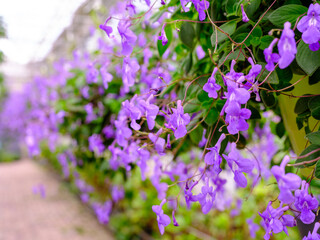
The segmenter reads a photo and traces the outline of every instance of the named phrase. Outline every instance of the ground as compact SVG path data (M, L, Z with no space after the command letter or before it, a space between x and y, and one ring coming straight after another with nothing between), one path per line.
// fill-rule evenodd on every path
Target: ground
M103 226L99 224L91 210L80 202L75 195L69 192L62 182L50 172L38 164L30 160L22 160L12 163L0 163L0 240L100 240L108 240L113 238L110 232ZM33 187L43 183L47 197L43 198L38 194L33 194Z

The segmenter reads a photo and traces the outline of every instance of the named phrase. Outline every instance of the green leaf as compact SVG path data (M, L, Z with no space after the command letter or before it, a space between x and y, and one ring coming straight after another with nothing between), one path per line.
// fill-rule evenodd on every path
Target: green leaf
M303 156L309 153L318 149L319 149L319 151L317 151L306 157L300 158L296 160L296 163L300 163L313 160L319 157L320 157L320 149L320 145L314 144L312 144L303 151L302 152L299 157ZM301 166L297 166L298 168L302 168L311 166L315 164L316 164L316 162L312 162Z
M265 69L265 67L266 63L262 62L258 62L258 64L262 65L262 70L260 74L258 75L257 80L258 78L261 83L268 75L269 73L269 71ZM279 81L278 76L275 71L273 71L268 78L267 81L268 82L271 84L279 84Z
M320 96L314 96L316 97L309 98L308 106L309 106L311 113L312 117L313 117L318 120L320 120Z
M319 179L320 179L320 161L317 161L317 163L315 169L315 177Z
M307 44L306 44L302 41L300 41L299 46L298 44L296 59L298 64L308 75L312 75L320 66L320 51L311 51L308 46ZM290 6L292 5L287 5Z
M200 124L196 129L191 132L190 133L189 135L191 140L194 144L198 145L202 138L203 132L203 128Z
M203 121L209 126L211 126L218 120L219 114L218 110L216 108L212 108L209 113L205 120Z
M276 126L276 133L279 138L282 138L285 133L285 129L283 121L279 122Z
M264 91L260 91L260 95L263 102L265 106L271 108L275 106L276 104L276 100L274 94L275 93Z
M194 28L192 24L188 22L184 22L186 23L183 23L180 29L180 33L179 33L181 41L188 47L191 49L193 49L195 43L195 39L196 35Z
M278 78L280 82L290 82L293 77L293 74L290 68L280 69L281 68L276 68L276 73L277 71Z
M300 114L304 112L309 109L308 104L310 98L306 97L302 97L298 99L295 106L294 111L296 114Z
M237 3L239 1L235 0L227 0L226 7L226 11L228 16L232 15L236 15Z
M192 67L193 61L192 52L190 52L190 53L186 59L185 60L183 64L185 73L188 74L190 71Z
M259 38L259 40L262 36L262 31L260 27L259 26L255 28L254 29L252 32L252 36L255 37Z
M320 68L319 68L312 74L313 75L309 77L309 85L312 85L318 83L320 80Z
M263 49L268 48L272 41L273 41L274 37L267 35L266 35L261 38L261 42L259 47L261 50L265 50Z
M291 5L286 5L279 8L274 11L270 14L268 18L270 22L271 22L276 26L280 28L283 28L285 22L289 21L290 23L291 21L291 26L295 26L294 25L298 17L308 11L308 8L305 7L301 5L289 4Z
M158 40L157 42L157 46L160 57L162 57L162 56L168 48L170 45L172 41L172 28L170 24L169 24L167 25L166 25L165 29L165 33L167 37L168 41L168 43L167 44L163 46L162 41Z
M237 24L236 21L229 21L231 22L224 23L224 24L220 26L220 29L224 31L224 33L221 32L217 29L217 37L218 43L220 43L227 39L229 37L225 34L226 33L228 33L230 37L234 32L235 32ZM216 32L214 28L213 33L211 36L211 40L212 46L215 46L216 40Z
M249 37L246 39L247 35L248 37L248 33L243 33L239 34L234 37L234 41L238 43L242 42L245 38L246 40L244 43L249 47L252 44L250 43L253 38L252 34L251 36L250 34Z
M201 91L197 94L197 99L201 102L205 102L210 100L210 96L209 98L208 93L203 90Z
M251 43L253 47L257 47L260 43L261 42L259 37L253 37L253 39L249 42Z
M249 6L248 4L245 10L247 15L248 15L249 19L252 18L253 15L255 14L259 7L261 3L261 0L251 0Z
M184 104L183 109L184 107L184 112L187 113L194 113L199 111L202 110L201 105L201 103L196 99L193 100L188 102Z
M261 116L259 112L256 108L251 105L248 105L248 109L252 112L251 113L250 119L261 119Z
M240 53L240 50L237 49L236 51L229 53L231 52L225 52L221 58L220 58L218 63L221 64L224 60L225 62L224 65L229 66L229 62L234 59L237 59L237 61L245 61L245 58L243 54L244 53ZM228 58L225 60L226 56Z
M320 131L316 132L313 132L306 135L306 138L313 144L315 144L320 145Z

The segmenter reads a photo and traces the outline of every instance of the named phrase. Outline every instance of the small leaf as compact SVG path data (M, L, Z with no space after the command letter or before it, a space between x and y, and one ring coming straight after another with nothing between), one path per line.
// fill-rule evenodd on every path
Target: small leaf
M315 177L319 179L320 179L320 161L317 161L317 163L315 169Z
M203 132L203 128L200 124L198 127L191 132L190 133L189 135L191 140L194 144L198 145L202 138Z
M308 8L305 7L301 5L289 4L291 5L286 5L279 8L274 11L269 15L268 19L276 26L280 28L283 28L285 22L289 21L290 23L291 21L291 26L295 26L294 25L298 17L308 11Z
M263 49L268 48L272 41L273 41L274 37L267 35L266 35L261 38L261 42L259 47L261 50L265 50Z
M211 126L218 120L219 114L218 110L216 108L212 108L209 113L205 120L203 121L209 126Z
M309 85L312 85L318 83L320 80L320 68L319 68L312 74L313 75L309 77Z
M248 105L248 109L252 112L251 113L250 119L261 119L261 116L259 112L256 108L251 105Z
M298 64L308 75L312 75L320 66L320 51L312 51L308 48L310 47L302 41L300 41L297 50L296 60Z
M254 29L252 32L252 36L255 37L259 38L259 40L262 36L262 31L260 27L259 26L255 28Z
M203 90L201 91L197 94L197 99L201 102L205 102L210 100L210 96L209 98L208 93Z
M236 21L229 21L231 22L224 23L224 24L220 26L220 29L224 31L226 33L220 32L217 28L217 37L218 43L220 43L227 39L229 37L225 34L228 33L230 37L234 32L236 29L237 24ZM213 30L213 34L211 36L211 40L212 46L215 46L216 40L216 32L214 28Z
M313 132L306 135L306 137L312 144L316 144L320 145L320 131L316 132Z
M293 74L291 69L289 68L282 69L278 68L276 68L276 73L277 71L278 78L280 82L290 82L293 77Z
M306 97L301 97L301 99L300 97L296 103L294 110L294 111L296 114L300 114L304 112L309 109L308 104L310 98Z
M243 33L239 34L234 37L234 41L238 43L242 42L245 38L246 40L244 43L249 47L252 44L250 43L253 38L252 34L251 36L250 34L249 37L246 39L247 35L248 37L248 33Z
M247 5L246 10L245 8L246 13L250 19L254 14L255 14L259 7L261 3L261 0L251 0L249 5Z
M184 22L186 23L183 23L180 29L180 38L183 43L188 47L191 49L193 49L195 43L195 39L196 35L194 28L192 24L188 22Z
M265 91L260 91L260 95L263 102L265 106L271 108L275 106L276 104L276 100L274 96L274 93Z
M269 71L265 69L266 63L262 62L258 62L258 64L262 65L262 69L260 74L258 75L257 80L258 78L261 83L266 77L267 77L270 72ZM271 84L279 84L279 81L278 76L275 71L273 71L268 78L267 81L268 82Z
M314 144L312 144L303 151L302 152L299 157L303 156L309 153L318 149L319 151L317 151L306 157L300 158L296 160L296 163L300 163L308 161L311 161L319 157L320 157L320 149L320 145ZM313 163L304 164L306 165L297 166L298 168L302 168L314 165L317 162L311 162Z
M313 116L316 120L320 120L320 96L317 96L310 98L308 104L309 107L311 112L312 118Z
M285 129L283 121L279 122L276 126L276 133L279 138L282 138L285 133Z

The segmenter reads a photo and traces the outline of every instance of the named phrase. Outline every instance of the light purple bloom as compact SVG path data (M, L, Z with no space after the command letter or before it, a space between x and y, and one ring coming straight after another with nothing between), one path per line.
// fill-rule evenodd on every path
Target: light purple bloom
M166 126L174 131L174 136L175 134L176 139L178 139L185 136L187 133L186 125L189 124L190 120L190 117L188 113L184 113L184 110L181 104L181 100L178 100L177 103L177 109L172 109L173 113L174 114L169 115L169 119L167 124L165 124Z
M163 128L159 129L157 133L155 134L151 133L150 132L148 136L150 140L154 143L155 149L159 154L162 154L164 151L165 143L165 139L164 139L158 136L162 133L163 130L161 129Z
M105 89L109 88L108 87L108 83L112 81L113 77L113 75L108 72L107 71L107 66L106 64L104 65L100 68L100 71L102 79L103 84Z
M200 148L204 147L206 145L207 141L207 139L205 137L206 133L206 129L203 130L202 138L198 145Z
M128 56L132 53L133 47L137 39L136 35L129 29L131 23L129 21L125 21L121 20L123 21L119 21L118 27L118 31L121 37L122 47L122 54L126 56Z
M280 57L279 62L279 69L283 69L289 66L294 59L297 52L296 43L294 37L294 33L292 29L291 31L291 23L287 21L284 25L284 30L283 28L282 34L278 43L278 49Z
M273 48L276 43L277 43L278 39L276 37L271 43L268 48L265 49L263 53L264 53L265 59L267 63L268 64L264 67L269 71L273 71L275 66L274 67L274 63L277 63L279 60L279 54L275 53L271 53L273 52Z
M161 235L163 235L165 230L165 227L169 225L171 221L170 217L163 212L162 207L166 202L166 198L165 200L164 198L160 204L161 205L153 205L152 208L153 212L155 212L157 216L158 225Z
M215 146L210 148L207 148L207 150L211 150L205 155L204 160L207 165L213 165L213 168L217 175L218 174L223 170L220 167L221 161L222 163L222 158L219 154L221 143L225 138L225 134L222 134L218 140Z
M260 228L260 226L258 224L254 223L252 218L248 218L250 219L247 219L247 223L249 228L250 233L250 237L253 239L257 238L256 237L256 233Z
M242 19L243 22L248 22L249 20L249 19L245 11L244 12L244 7L242 3L241 5Z
M136 94L130 101L128 100L122 103L122 108L123 106L124 111L129 118L131 119L131 123L130 125L134 130L138 130L141 128L139 124L136 123L136 120L139 120L141 117L141 112L139 108L135 106L134 102L137 96Z
M221 88L221 86L217 84L216 85L216 81L214 77L215 74L218 70L218 68L214 68L214 69L210 78L209 78L207 83L203 86L203 90L207 92L209 97L211 97L215 99L218 97L217 90L218 92Z
M301 190L299 189L295 191L295 199L294 206L295 206L297 210L301 212L300 216L300 220L305 224L311 224L315 219L315 214L313 211L314 209L314 211L318 208L319 204L317 199L308 193L308 189L309 185L306 181L302 181Z
M131 59L128 57L127 57L123 59L122 75L125 93L128 93L130 89L129 88L134 85L136 74L136 73L140 68L140 67L137 60L135 59Z
M110 39L111 38L113 37L111 34L113 31L112 27L108 26L107 25L108 21L112 19L111 18L110 16L105 22L104 24L99 26L101 30L102 28L103 32L104 30Z
M109 200L103 204L99 204L97 203L93 204L93 208L97 217L99 222L102 224L107 224L109 222L109 218L112 210L112 202Z
M84 106L85 110L87 114L86 118L86 122L89 123L97 118L97 117L93 110L93 105L92 103L88 103L88 104Z
M318 234L318 230L320 227L320 223L318 222L316 222L314 226L314 228L312 232L313 233L309 232L307 236L306 236L301 240L320 240L320 234Z
M165 32L165 28L166 24L163 24L161 31L161 33L159 37L158 36L158 40L161 40L162 41L162 45L165 46L168 42L168 40Z
M33 187L33 193L36 194L40 194L41 197L44 198L46 197L46 192L45 188L43 184L39 184Z
M196 197L196 198L199 202L200 203L202 208L202 212L205 214L209 213L209 212L212 208L214 204L215 198L215 191L213 190L213 186L209 186L209 178L206 178L206 183L201 189L201 193L199 193Z
M239 152L236 148L236 144L234 142L232 143L231 144L231 150L227 157L227 155L223 155L226 160L228 165L234 174L234 179L236 183L239 187L244 188L247 186L247 180L244 174L245 173L250 173L254 167L254 163L250 160L242 157Z
M180 0L182 7L185 12L188 12L189 10L189 9L186 5L191 1L198 12L199 14L199 20L202 21L206 18L206 12L205 12L209 7L210 3L208 1L204 0Z
M196 53L199 60L200 60L204 58L206 54L201 46L200 45L196 47Z
M93 152L96 151L97 151L98 154L101 155L105 149L105 147L103 143L103 141L100 135L96 134L93 134L93 135L89 137L88 142L89 140L89 150Z
M154 128L155 124L155 120L159 111L159 107L154 104L152 104L149 102L153 99L154 95L152 93L145 102L145 100L140 100L139 102L139 106L142 111L142 114L146 116L149 130L151 130Z
M88 66L88 70L86 75L86 79L88 84L97 83L98 79L99 72L94 66L91 62Z
M123 199L125 194L124 190L122 186L113 186L112 189L112 193L111 193L113 201L117 202L122 199Z
M263 219L263 225L266 231L266 233L264 237L265 240L269 240L273 233L279 233L283 231L288 235L287 225L289 227L291 227L296 226L296 222L293 216L289 215L284 215L284 214L289 208L289 206L282 207L282 203L276 210L272 206L270 201L266 209L263 213L259 213L259 214Z
M309 46L311 50L316 51L319 49L320 31L320 5L317 3L313 4L310 4L307 16L302 17L297 26L298 30L303 33L302 38L304 42L311 45L312 46Z
M190 205L192 201L193 202L197 201L197 196L193 195L192 190L198 183L199 182L194 182L191 186L190 188L187 181L184 191L185 199L187 208L190 209Z
M285 173L285 168L286 164L290 161L290 157L289 156L285 156L283 160L280 165L281 166L272 166L271 171L275 177L278 183L278 185L280 192L279 197L278 197L280 201L286 204L290 204L291 203L295 200L293 196L291 191L295 190L299 188L301 183L301 180L299 176L293 173Z

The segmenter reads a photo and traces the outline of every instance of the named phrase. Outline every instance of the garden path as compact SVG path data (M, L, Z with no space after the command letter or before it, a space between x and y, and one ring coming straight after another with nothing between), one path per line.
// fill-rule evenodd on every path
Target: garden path
M36 163L30 160L22 160L11 163L0 163L0 240L109 240L113 239L112 235L103 226L99 224L94 215L73 195L61 183L54 175ZM33 187L40 184L43 184L46 194L45 198L33 193Z

